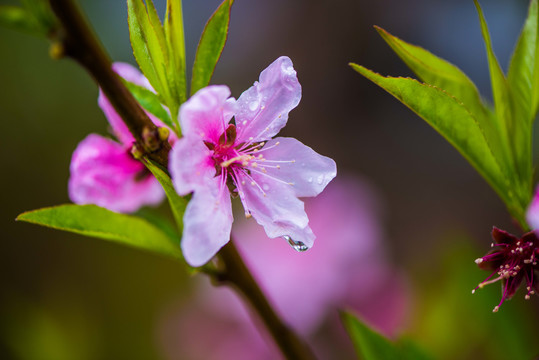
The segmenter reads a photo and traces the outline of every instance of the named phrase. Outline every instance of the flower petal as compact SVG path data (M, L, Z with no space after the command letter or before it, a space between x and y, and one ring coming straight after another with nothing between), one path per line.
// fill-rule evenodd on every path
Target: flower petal
M157 205L164 199L164 193L158 181L146 171L145 167L139 162L133 159L126 149L121 145L111 140L95 134L90 134L87 138L80 142L72 157L70 168L71 175L68 183L69 195L73 202L79 204L95 204L116 212L134 212L144 205Z
M539 236L539 186L536 190L535 194L530 205L529 206L526 214L526 218L528 223L533 230L536 230L536 232Z
M292 187L297 197L309 197L318 195L336 175L336 166L335 161L330 158L320 155L310 148L293 138L286 138L280 137L270 140L259 153L264 157L265 161L257 163L259 167L264 170L266 175L280 180L286 183L293 184Z
M183 137L175 143L170 153L169 160L169 169L173 182L175 188L179 195L186 195L198 189L209 188L214 180L216 172L211 152L201 140L196 138Z
M301 88L291 61L288 57L282 56L269 65L260 75L259 82L255 82L253 86L246 90L237 101L236 125L238 130L238 142L248 141L252 137L254 142L272 139L286 124L289 112L297 106L301 98Z
M184 256L187 262L192 266L197 267L202 265L209 261L229 240L233 220L231 202L228 188L224 185L220 186L217 178L215 178L211 187L195 191L193 196L188 205L184 217L184 228L181 245Z
M295 241L300 241L308 247L313 245L315 237L308 225L308 218L304 208L304 203L296 197L294 191L290 185L282 183L266 176L256 170L252 170L250 175L240 175L240 183L245 182L245 185L240 185L239 191L244 193L246 212L250 213L265 230L268 237L272 238L288 236Z
M212 85L204 88L200 90L181 106L180 111L180 118L183 135L187 137L195 137L216 142L225 130L233 114L230 109L234 104L233 100L228 100L230 95L230 91L228 87L223 85Z

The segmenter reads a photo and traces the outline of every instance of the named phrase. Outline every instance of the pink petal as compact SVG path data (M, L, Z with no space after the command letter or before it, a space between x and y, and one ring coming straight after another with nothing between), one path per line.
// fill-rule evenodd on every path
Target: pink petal
M528 223L532 229L537 231L535 232L539 234L539 186L536 190L535 194L529 206L526 214L526 218Z
M181 245L185 260L192 266L197 267L203 265L211 259L229 240L233 220L231 202L228 189L226 185L220 186L216 177L213 186L206 189L200 189L195 192L186 209L184 217L184 227Z
M122 144L130 146L135 140L127 126L106 97L101 89L99 91L98 104L104 113L112 128L114 134ZM140 86L147 88L149 90L154 91L149 82L138 69L127 63L116 62L112 66L113 70L121 77L128 81ZM147 113L153 123L160 127L166 126L162 121L149 113ZM171 130L169 141L173 144L177 139L177 135Z
M241 185L239 190L244 192L246 211L251 213L258 223L263 226L268 237L273 238L285 236L289 236L295 241L299 241L310 247L313 245L315 236L308 225L308 218L305 212L303 202L297 198L291 185L284 184L251 169L251 176L244 175L240 176L240 182L244 181L246 185Z
M231 100L228 100L230 95L230 91L228 87L223 85L216 85L206 87L200 90L181 106L180 111L180 119L182 131L184 136L201 138L205 140L217 141L228 125L232 115L230 108L235 103Z
M289 112L297 106L301 98L301 86L298 81L292 62L288 57L282 56L269 65L260 75L259 82L255 82L253 86L246 90L237 101L236 123L239 142L249 141L250 136L256 141L268 140L277 134L286 124Z
M309 147L305 145L293 138L284 138L280 137L269 141L259 153L263 155L266 161L258 163L259 167L265 169L266 175L280 180L286 183L291 183L296 196L301 197L308 197L315 196L322 192L327 185L336 175L336 165L334 160L317 153Z
M204 189L210 187L214 179L216 172L211 152L201 140L197 138L193 138L183 137L175 143L170 153L169 160L169 169L173 182L175 188L179 195L184 196L200 188Z
M71 174L68 185L70 198L76 204L95 204L116 212L134 212L144 205L157 205L164 199L164 192L156 179L150 175L141 163L133 159L126 149L118 143L98 135L90 134L87 138L80 142L72 157L70 168Z

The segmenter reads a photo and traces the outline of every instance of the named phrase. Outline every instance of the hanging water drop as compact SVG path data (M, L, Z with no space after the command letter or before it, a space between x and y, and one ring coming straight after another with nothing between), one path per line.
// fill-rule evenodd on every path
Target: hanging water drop
M303 242L293 240L290 236L284 235L283 238L284 239L288 242L293 249L299 252L303 252L309 249L308 245L307 247Z

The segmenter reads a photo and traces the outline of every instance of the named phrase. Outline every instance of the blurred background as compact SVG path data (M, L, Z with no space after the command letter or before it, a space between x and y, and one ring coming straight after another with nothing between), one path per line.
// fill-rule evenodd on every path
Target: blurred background
M470 290L488 275L477 268L473 261L488 250L492 225L517 233L501 201L465 160L429 126L392 97L350 69L351 60L385 75L413 75L371 27L376 24L409 42L420 45L459 66L474 81L485 98L491 99L487 62L473 0L378 0L323 0L235 0L228 41L211 83L228 85L236 98L256 80L260 72L281 54L291 57L303 88L303 99L281 134L294 137L336 160L340 175L361 176L361 182L376 194L376 224L382 234L376 238L387 262L407 287L404 314L389 334L414 337L423 349L439 358L530 359L539 355L538 298L524 303L521 291L496 314L491 312L501 296L498 284L472 295ZM74 63L67 60L53 61L48 55L49 42L0 27L0 114L4 130L0 137L0 154L3 166L0 182L2 190L0 258L0 358L11 359L168 359L197 358L173 347L177 330L170 318L180 324L199 287L180 265L162 258L105 242L14 222L15 217L23 211L69 202L67 191L70 157L78 142L91 132L107 134L107 121L97 105L97 88L88 75ZM114 61L134 62L128 37L126 1L122 0L80 0L89 20ZM482 0L499 63L506 69L527 11L528 0ZM205 23L220 2L216 0L183 0L188 64L192 64L197 43ZM382 282L382 294L396 294L393 281ZM349 358L351 352L334 353L333 358ZM326 237L336 247L340 246L339 237ZM158 0L155 5L164 13L164 0ZM327 223L327 228L347 226ZM0 5L16 2L0 0ZM353 287L362 288L360 280ZM157 210L166 213L165 206Z

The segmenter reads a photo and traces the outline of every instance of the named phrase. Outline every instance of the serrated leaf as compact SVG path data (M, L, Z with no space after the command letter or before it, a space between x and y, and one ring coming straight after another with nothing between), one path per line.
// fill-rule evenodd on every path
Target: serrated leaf
M137 62L142 71L158 94L162 96L165 100L170 100L170 96L166 78L166 71L164 49L159 42L159 38L154 28L152 26L146 8L141 0L128 0L128 22L131 42L134 55Z
M191 87L191 96L202 88L208 85L210 81L227 39L230 16L230 10L234 0L224 0L208 21L203 32L199 43L193 68Z
M182 234L183 232L183 218L186 207L188 203L188 199L186 197L182 197L177 194L172 183L171 179L166 172L157 165L150 161L146 159L144 163L160 183L165 191L167 197L174 216L175 220L177 224L179 233Z
M523 112L527 121L532 122L537 112L537 107L539 103L539 53L538 39L539 23L539 9L537 0L532 0L530 4L528 15L512 57L508 73L508 81L515 96L515 103Z
M144 87L135 84L124 80L124 83L128 89L145 110L155 116L172 129L174 128L172 121L169 114L162 105L157 95Z
M410 44L392 35L380 27L374 27L383 38L397 54L423 82L437 87L447 92L459 100L472 114L477 121L485 136L487 142L499 162L506 177L513 177L514 167L510 149L507 142L503 140L501 136L492 113L485 106L474 83L459 69L452 64L434 55L421 47Z
M168 0L167 5L164 26L165 35L169 51L172 69L171 73L173 78L173 83L179 97L179 104L185 102L187 97L186 82L186 63L185 44L183 18L182 4L181 0ZM178 114L171 114L174 116Z
M421 117L443 136L469 161L486 180L510 208L512 205L511 190L508 182L501 171L500 167L490 148L476 119L458 100L446 92L434 86L420 83L416 79L385 77L356 64L350 64L355 70L387 91Z
M25 9L15 6L2 5L4 6L0 6L0 26L10 28L15 30L32 34L37 35L44 35L42 31L43 29L36 22L32 15Z
M146 220L130 215L116 213L94 205L77 205L69 204L35 210L20 214L16 220L23 221L56 229L111 241L121 244L162 255L176 259L183 259L178 239L173 239Z
M486 48L492 86L494 103L495 105L499 131L501 135L502 141L506 142L511 150L510 154L513 159L514 175L513 181L515 185L514 189L520 202L521 207L525 210L531 197L531 175L532 170L531 145L531 130L527 125L528 120L522 119L522 113L515 109L509 85L494 53L487 25L481 8L478 1L474 0L480 21L481 29Z

